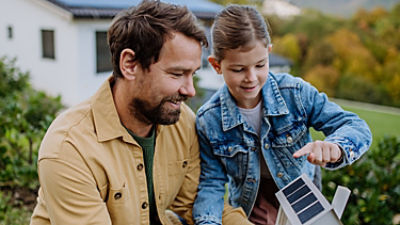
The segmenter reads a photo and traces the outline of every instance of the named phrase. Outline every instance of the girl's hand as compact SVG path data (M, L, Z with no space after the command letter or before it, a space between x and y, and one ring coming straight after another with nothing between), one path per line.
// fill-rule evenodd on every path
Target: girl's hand
M310 163L321 166L325 166L327 162L328 163L331 162L333 163L338 161L342 158L342 154L343 154L341 150L337 144L335 144L323 141L314 141L316 142L311 142L307 144L299 150L293 154L293 158L298 158L304 155L308 154L307 159Z

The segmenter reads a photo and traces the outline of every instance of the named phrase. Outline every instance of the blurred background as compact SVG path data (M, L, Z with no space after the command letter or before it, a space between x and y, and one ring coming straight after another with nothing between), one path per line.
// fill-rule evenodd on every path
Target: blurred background
M214 17L226 4L248 4L257 7L270 26L273 46L270 62L271 71L275 73L283 72L298 76L311 83L345 109L356 113L368 123L373 133L373 143L370 151L354 164L337 171L323 171L323 193L330 201L338 184L352 189L352 194L342 219L343 224L400 224L400 134L400 0L231 0L164 0L172 3L185 5L196 15L208 34ZM4 0L0 4L0 224L28 224L34 206L39 185L36 170L37 154L41 140L51 122L59 112L90 97L111 74L112 68L106 38L106 33L112 19L120 10L139 4L138 0ZM197 96L188 102L195 112L223 83L222 76L216 75L205 59L211 52L210 48L203 51L203 65L195 79ZM324 139L323 134L312 130L314 139Z

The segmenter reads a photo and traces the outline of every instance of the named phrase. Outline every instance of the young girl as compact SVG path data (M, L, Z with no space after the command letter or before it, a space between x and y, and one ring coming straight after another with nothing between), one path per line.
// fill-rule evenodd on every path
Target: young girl
M354 114L343 110L307 82L287 74L273 74L269 72L269 60L268 56L272 46L265 21L254 8L247 6L230 5L217 15L212 30L213 55L209 57L209 61L217 73L223 75L226 84L215 93L208 102L198 110L196 125L201 149L202 167L198 195L194 205L193 216L196 224L274 224L279 206L274 194L278 189L283 187L303 173L314 179L315 165L330 169L337 169L352 163L368 150L371 142L371 133L366 123ZM312 141L309 131L310 126L327 135L324 141ZM229 191L228 202L224 204L225 185L227 182Z

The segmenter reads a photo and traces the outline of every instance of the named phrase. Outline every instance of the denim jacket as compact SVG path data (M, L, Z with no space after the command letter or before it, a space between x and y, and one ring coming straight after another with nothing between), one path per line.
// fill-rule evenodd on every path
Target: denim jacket
M222 214L224 207L225 184L228 183L229 197L229 204L234 207L242 207L248 217L255 202L260 181L260 155L264 157L271 175L278 187L282 188L303 173L307 174L312 180L314 174L315 166L307 161L307 155L296 159L291 155L312 140L309 130L310 126L326 135L325 141L338 144L344 152L343 159L340 163L328 163L324 168L329 169L337 169L350 164L362 156L368 149L371 143L371 133L366 123L353 113L345 111L335 103L329 101L326 95L322 93L305 81L287 74L270 74L262 89L263 113L263 119L260 138L256 133L244 120L235 102L226 85L220 88L197 112L196 125L200 145L201 165L201 172L199 190L194 206L193 215L196 224L222 224Z

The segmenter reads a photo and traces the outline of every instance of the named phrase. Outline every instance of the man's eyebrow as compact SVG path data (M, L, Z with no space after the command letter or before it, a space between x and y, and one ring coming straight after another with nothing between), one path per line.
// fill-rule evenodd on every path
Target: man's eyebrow
M192 70L193 69L184 68L186 67L177 66L175 67L171 67L166 69L169 71L178 71L187 72L191 72ZM200 69L201 69L201 66L200 66L193 71L196 72Z

